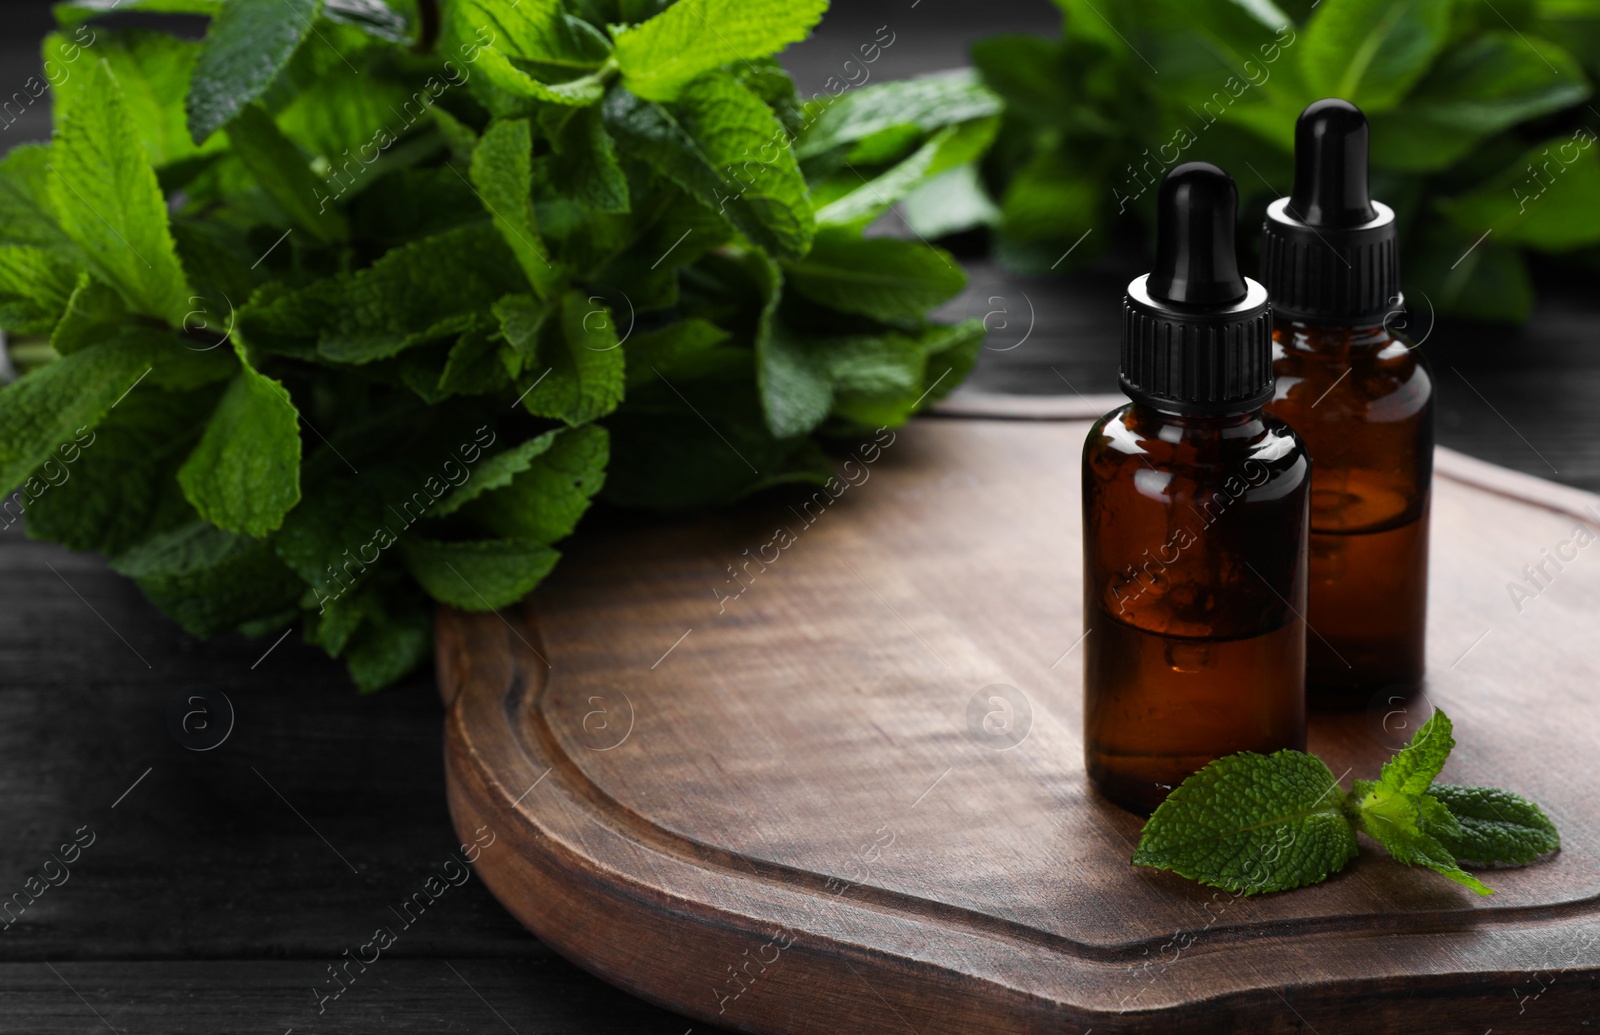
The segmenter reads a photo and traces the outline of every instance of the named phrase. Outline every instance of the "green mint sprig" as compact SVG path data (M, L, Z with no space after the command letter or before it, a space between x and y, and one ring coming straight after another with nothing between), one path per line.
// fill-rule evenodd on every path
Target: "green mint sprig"
M1438 710L1384 766L1377 780L1355 780L1349 793L1342 790L1334 773L1317 756L1286 749L1268 756L1246 751L1216 760L1184 781L1152 814L1143 831L1132 863L1175 872L1207 885L1247 894L1286 890L1320 882L1358 856L1357 830L1368 834L1400 862L1429 868L1485 896L1494 891L1461 867L1524 866L1560 848L1558 829L1536 804L1506 790L1433 783L1454 746L1451 720Z
M511 605L541 583L596 497L619 506L675 511L724 504L786 482L826 492L836 468L823 446L898 425L955 388L975 362L985 331L981 320L941 323L929 316L966 285L955 258L921 241L865 236L864 229L893 205L956 213L950 185L976 184L975 163L999 129L1001 101L968 71L897 82L867 81L894 32L863 33L851 77L804 99L773 56L812 31L827 0L118 0L62 0L43 54L55 124L51 143L18 145L0 158L0 338L19 376L0 389L0 528L102 554L190 633L278 636L291 627L345 665L359 690L377 690L419 667L430 653L432 601L476 611ZM208 17L204 40L104 22L116 8Z

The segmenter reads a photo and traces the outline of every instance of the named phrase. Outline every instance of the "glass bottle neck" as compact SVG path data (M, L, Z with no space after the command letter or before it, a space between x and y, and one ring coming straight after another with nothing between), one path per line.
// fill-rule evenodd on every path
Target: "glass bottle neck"
M1232 429L1243 428L1262 420L1263 410L1258 408L1246 412L1216 415L1183 414L1161 409L1146 403L1134 402L1131 407L1127 423L1137 430L1147 430L1152 432L1160 428L1178 429L1187 434L1210 432L1225 432Z
M1274 319L1274 337L1281 345L1311 351L1358 349L1380 349L1395 341L1395 335L1381 319L1375 322L1368 319L1359 324L1331 324L1297 320L1279 316Z

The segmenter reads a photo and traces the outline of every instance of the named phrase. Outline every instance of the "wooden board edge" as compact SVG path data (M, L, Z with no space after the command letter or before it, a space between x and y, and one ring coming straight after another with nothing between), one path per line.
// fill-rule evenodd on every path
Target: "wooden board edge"
M454 826L463 844L481 843L486 827L496 838L474 861L474 868L494 896L525 927L572 963L643 999L711 1024L772 1033L807 1035L816 1029L771 1022L777 1003L787 1004L781 1013L802 1018L819 977L828 983L836 1011L830 1029L844 1035L873 1035L894 1022L883 1010L919 1014L934 1004L940 1017L953 1019L956 1026L919 1027L921 1035L981 1030L1021 1035L1060 1026L1060 1004L952 971L947 986L930 994L927 966L911 964L909 957L881 952L807 932L781 953L810 957L805 966L775 962L759 997L718 1006L716 977L729 981L725 974L770 943L778 920L763 915L755 898L741 908L705 904L664 892L646 879L663 860L650 861L651 845L628 843L642 863L631 871L605 865L576 848L571 840L542 821L535 805L549 806L550 795L565 796L564 808L581 807L585 794L564 786L571 778L559 760L537 779L541 801L514 799L480 748L465 714L467 708L540 692L527 683L532 666L496 664L484 647L498 640L499 658L522 653L509 631L486 616L441 608L440 637L458 637L462 649L491 663L449 668L449 674L464 681L447 692L445 771L447 798ZM598 822L590 837L627 839L626 828L601 828ZM694 1000L680 992L703 975L706 994ZM667 946L666 959L645 960L646 946ZM460 652L441 643L441 653ZM553 760L540 758L533 771Z
M950 930L945 962L874 938L845 937L850 925L813 930L787 919L759 875L723 874L741 888L695 900L665 881L675 860L630 835L630 827L584 807L594 788L562 786L586 780L571 761L530 756L538 745L481 721L490 713L507 718L543 691L544 658L530 644L539 637L531 610L525 604L518 634L500 614L452 612L442 617L441 632L461 640L448 654L476 660L446 670L464 682L453 688L446 724L446 786L453 822L464 844L479 843L486 828L497 832L500 846L480 854L474 866L492 894L526 927L573 963L634 995L709 1023L776 1035L860 1035L911 1026L920 1035L963 1035L968 1031L1145 1033L1179 1026L1198 1035L1233 1032L1242 1022L1275 1031L1293 1031L1296 1016L1359 1018L1367 1029L1433 1035L1471 1023L1513 1023L1515 998L1505 994L1526 972L1499 968L1399 976L1352 973L1311 976L1292 969L1269 978L1256 967L1278 970L1271 959L1236 946L1212 946L1189 961L1187 971L1218 991L1181 1003L1095 1004L1065 990L1087 981L1103 988L1105 961L1050 958L1049 969L1066 982L1048 994L957 969L952 960L980 961L978 971L995 966L994 952L1032 954L1029 946L997 945L970 931ZM805 936L789 949L806 963L785 968L777 961L756 994L719 1013L713 978L740 965L781 925ZM518 784L553 762L520 796L504 783L505 769L478 750L513 738L527 758ZM1499 927L1504 938L1539 938L1560 921L1551 917L1518 917ZM576 839L550 825L538 810L578 810L594 825ZM1249 965L1259 981L1225 991L1219 974ZM1368 933L1396 939L1448 937L1461 934L1420 929ZM1419 1025L1412 1004L1418 995L1433 1002L1427 1024ZM813 1015L819 993L831 1002L825 1027ZM1600 970L1572 974L1580 984L1600 986ZM610 839L622 854L592 853L592 845ZM1341 931L1307 934L1309 949ZM701 997L684 994L698 981L706 986ZM465 717L469 706L477 712L475 731ZM523 801L540 786L540 802ZM1023 968L1040 975L1037 958ZM1126 961L1109 968L1131 973Z
M1600 495L1513 470L1443 447L1435 447L1435 471L1441 476L1491 493L1565 514L1590 525L1600 532Z
M929 416L947 418L1068 421L1081 420L1095 420L1112 410L1127 403L1128 398L1120 394L1070 395L1018 395L959 388L927 410Z

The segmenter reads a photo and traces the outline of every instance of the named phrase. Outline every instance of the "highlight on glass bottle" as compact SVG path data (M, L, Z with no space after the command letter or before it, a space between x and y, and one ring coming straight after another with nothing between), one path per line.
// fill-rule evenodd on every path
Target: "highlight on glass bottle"
M1311 514L1307 684L1312 706L1363 707L1377 697L1407 696L1419 689L1423 680L1433 439L1433 381L1429 365L1415 346L1385 320L1402 306L1394 212L1370 198L1368 183L1368 125L1359 108L1341 99L1323 99L1306 108L1296 124L1294 191L1270 206L1264 230L1262 270L1274 311L1273 351L1278 391L1266 410L1296 428L1314 457Z
M1273 395L1266 288L1240 275L1235 252L1236 187L1224 171L1204 162L1175 166L1164 179L1158 196L1158 248L1154 270L1130 283L1124 304L1120 386L1132 401L1102 418L1090 431L1083 453L1085 669L1085 750L1088 775L1096 789L1130 810L1149 812L1178 783L1213 759L1242 750L1264 752L1305 746L1305 643L1306 555L1311 463L1297 435L1262 409Z

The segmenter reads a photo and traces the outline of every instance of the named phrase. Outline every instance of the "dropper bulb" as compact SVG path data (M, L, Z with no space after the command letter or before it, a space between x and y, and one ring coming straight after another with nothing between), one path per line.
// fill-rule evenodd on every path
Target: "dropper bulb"
M1158 196L1156 263L1146 282L1146 290L1156 301L1192 305L1232 304L1246 297L1247 286L1238 269L1234 238L1239 196L1233 180L1216 165L1192 161L1172 168L1163 179Z
M1296 124L1294 184L1290 199L1290 215L1313 227L1341 229L1371 223L1379 215L1371 203L1368 180L1369 127L1361 110L1349 102L1335 97L1314 102L1303 111Z

